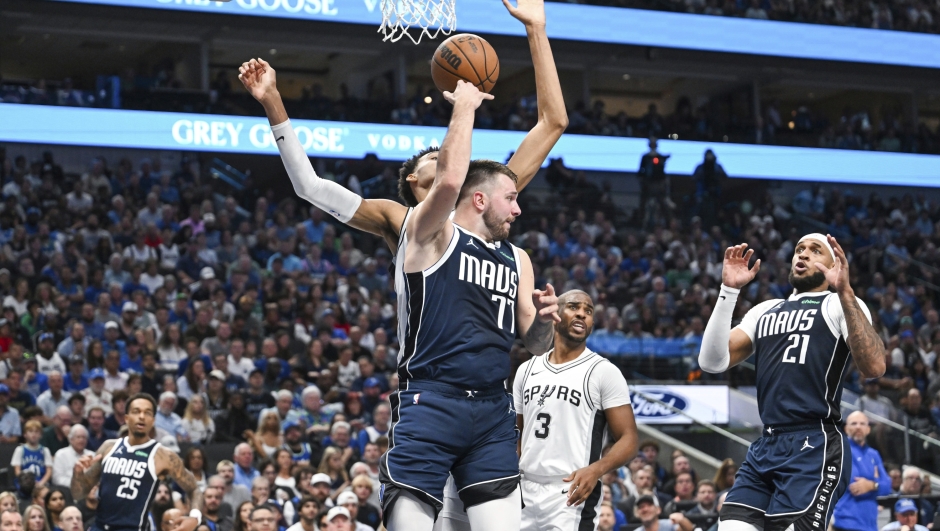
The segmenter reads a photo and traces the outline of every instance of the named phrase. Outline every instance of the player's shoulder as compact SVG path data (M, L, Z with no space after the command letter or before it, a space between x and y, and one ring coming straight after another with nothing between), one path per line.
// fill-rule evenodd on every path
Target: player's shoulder
M753 306L747 313L753 313L758 316L763 314L782 303L786 302L786 299L778 298L774 298L763 301Z

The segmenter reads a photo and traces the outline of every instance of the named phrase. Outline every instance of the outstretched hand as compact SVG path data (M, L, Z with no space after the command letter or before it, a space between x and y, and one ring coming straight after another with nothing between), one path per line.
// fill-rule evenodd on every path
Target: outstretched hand
M754 279L760 269L761 260L759 259L755 262L753 267L749 267L749 263L754 253L753 249L745 251L747 244L740 244L726 249L723 263L722 276L722 283L726 286L736 289L740 289Z
M533 302L538 313L538 318L541 322L550 323L557 323L561 321L558 311L558 298L552 285L546 284L546 290L533 290Z
M527 26L545 26L546 20L543 0L517 0L517 4L515 7L507 0L502 0L503 4L512 16Z
M816 261L815 265L824 275L830 287L834 288L837 292L841 292L846 289L850 289L849 265L845 253L835 238L827 233L827 240L834 252L834 262L832 267L828 267Z
M262 59L253 59L243 63L239 68L239 79L248 92L257 100L261 102L269 95L276 93L276 72L267 62Z
M457 86L453 92L447 91L443 91L443 97L452 104L456 104L458 100L462 101L466 101L472 105L474 109L478 108L484 100L492 100L495 98L490 94L482 92L474 85L462 80L458 80Z

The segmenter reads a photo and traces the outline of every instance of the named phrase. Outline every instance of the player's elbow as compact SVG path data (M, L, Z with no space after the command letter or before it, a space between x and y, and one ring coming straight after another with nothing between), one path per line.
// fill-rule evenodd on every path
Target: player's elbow
M727 357L716 359L717 357L701 355L701 353L698 360L699 366L704 372L712 374L718 374L726 371L729 367L730 363L730 359Z
M879 356L873 360L863 368L860 365L859 370L860 375L863 379L880 378L886 373L886 364L884 358Z
M562 112L558 113L546 113L541 117L541 121L552 131L560 135L565 131L569 124L569 120L567 115L562 107Z

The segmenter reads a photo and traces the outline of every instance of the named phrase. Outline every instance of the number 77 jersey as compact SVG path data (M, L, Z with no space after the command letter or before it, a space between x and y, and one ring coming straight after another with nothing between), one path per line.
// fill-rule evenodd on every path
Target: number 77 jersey
M455 224L453 235L442 257L432 266L422 271L405 273L403 267L409 236L402 230L396 262L395 286L399 305L399 340L402 346L399 352L398 370L401 386L412 380L432 380L468 390L481 390L503 385L511 371L509 355L516 333L516 313L520 272L519 267L518 249L507 242L487 242L481 237ZM402 227L408 223L409 212Z
M842 377L849 360L848 329L838 295L824 291L795 294L786 299L775 299L762 302L750 309L737 327L750 337L753 347L759 412L764 426L775 426L823 420L841 422ZM858 304L870 323L871 317L866 304L857 298Z

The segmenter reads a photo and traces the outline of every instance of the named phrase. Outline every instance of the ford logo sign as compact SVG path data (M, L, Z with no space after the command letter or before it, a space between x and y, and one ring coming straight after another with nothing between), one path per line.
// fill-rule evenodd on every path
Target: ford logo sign
M632 397L632 404L636 418L665 418L678 416L678 413L657 402L652 401L645 398L646 397L660 401L682 411L686 410L688 406L687 400L682 396L663 390L643 390L643 397L638 393L634 393Z

